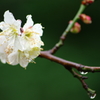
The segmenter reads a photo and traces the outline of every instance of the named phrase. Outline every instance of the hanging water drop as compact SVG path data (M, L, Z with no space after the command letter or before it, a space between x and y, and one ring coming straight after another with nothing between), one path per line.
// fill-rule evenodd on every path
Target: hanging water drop
M90 99L94 99L96 96L96 94L92 95L94 96L90 96Z
M83 71L79 72L83 75L89 74L87 73L89 72L84 72Z

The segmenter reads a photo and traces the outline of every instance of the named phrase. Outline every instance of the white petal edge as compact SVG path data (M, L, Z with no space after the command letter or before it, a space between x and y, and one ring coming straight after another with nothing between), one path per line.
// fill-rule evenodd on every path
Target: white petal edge
M27 15L26 18L27 20L24 26L23 27L24 30L30 27L32 27L34 23L32 19L32 15Z
M37 33L38 34L40 35L38 36L42 36L43 34L42 25L40 24L35 24L33 27L33 31Z
M12 13L11 12L10 13L8 9L4 14L4 22L8 24L11 24L15 22L13 21L16 21Z
M16 51L12 52L9 56L8 54L8 63L12 65L17 65L19 61L18 51Z

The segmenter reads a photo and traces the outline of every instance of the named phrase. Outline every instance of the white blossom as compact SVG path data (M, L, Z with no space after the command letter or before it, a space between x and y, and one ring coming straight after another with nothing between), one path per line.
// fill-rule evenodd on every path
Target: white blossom
M33 16L29 15L26 16L27 20L24 26L23 27L22 29L21 26L21 22L20 20L16 20L13 15L13 14L8 11L7 10L4 14L4 21L0 22L0 28L2 31L0 33L0 59L2 63L6 63L7 62L8 64L15 65L19 64L23 67L26 68L29 62L30 62L35 59L35 58L39 56L41 49L42 51L41 46L44 45L44 44L41 39L41 37L43 34L42 25L40 24L35 24L34 26L34 23L32 19L32 17Z

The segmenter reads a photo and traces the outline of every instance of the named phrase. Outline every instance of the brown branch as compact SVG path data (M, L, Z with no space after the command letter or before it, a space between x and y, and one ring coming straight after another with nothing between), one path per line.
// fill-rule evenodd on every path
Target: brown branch
M73 68L77 69L78 71L89 72L100 72L100 67L95 67L87 66L80 64L65 60L61 58L55 56L51 54L50 50L48 51L42 51L40 55L40 57L43 57L50 60L58 63L62 65L75 77L80 81L83 87L87 92L91 99L95 98L96 94L96 92L88 87L88 86L84 80L85 79L89 78L85 76L83 76L75 72Z
M55 56L51 54L50 55L50 51L42 51L40 55L40 57L42 57L50 60L60 64L64 66L64 68L65 66L67 70L69 68L74 68L78 70L78 71L89 72L100 72L100 67L95 67L87 66L73 62L65 60L61 58Z
M85 76L80 75L77 73L72 69L70 70L69 70L72 74L72 75L78 79L82 84L83 88L86 90L88 90L88 86L85 82L83 77ZM87 78L86 77L86 79L87 79Z

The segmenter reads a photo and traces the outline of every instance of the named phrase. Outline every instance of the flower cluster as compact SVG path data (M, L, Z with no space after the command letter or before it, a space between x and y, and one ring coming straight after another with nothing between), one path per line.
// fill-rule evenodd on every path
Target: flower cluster
M24 68L26 68L29 62L35 61L33 60L38 56L39 56L41 50L42 50L41 46L45 45L44 44L41 40L41 35L42 37L43 32L41 24L37 24L33 25L34 23L32 19L32 17L33 16L29 15L26 16L27 20L24 26L22 28L21 25L21 20L16 20L11 12L7 11L4 14L4 21L0 22L0 30L1 28L0 37L0 59L2 63L7 63L13 65L15 65L19 64Z

